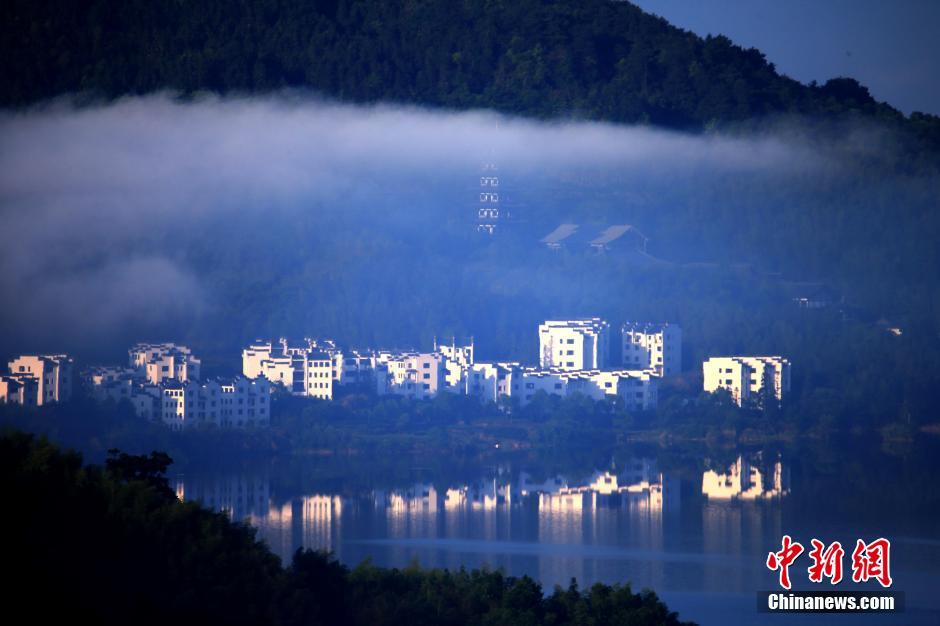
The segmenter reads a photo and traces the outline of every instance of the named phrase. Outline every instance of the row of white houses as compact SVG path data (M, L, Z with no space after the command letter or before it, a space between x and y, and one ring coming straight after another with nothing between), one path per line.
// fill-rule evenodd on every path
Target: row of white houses
M515 362L476 362L474 344L436 344L432 351L368 350L341 349L331 340L306 339L295 345L285 339L253 342L242 351L242 375L228 380L201 380L201 362L188 347L170 343L140 343L129 349L127 366L90 367L84 377L95 397L129 401L140 416L178 430L199 426L242 428L265 427L270 423L270 390L276 386L293 394L330 401L339 385L367 385L379 395L391 394L423 400L445 392L473 396L485 402L525 406L540 393L563 397L578 393L597 400L619 398L628 410L648 410L657 407L659 380L681 372L681 329L675 324L623 324L612 356L609 323L599 318L548 321L539 325L538 367ZM790 361L780 356L713 357L703 363L704 390L712 392L725 388L740 407L768 398L782 399L790 390ZM22 356L9 362L9 374L0 376L0 402L34 405L64 400L71 396L72 359L64 355Z
M263 428L270 425L270 405L271 383L264 377L201 380L201 362L188 347L170 343L139 343L129 349L127 366L100 366L91 368L85 372L85 380L94 397L117 401L126 400L132 404L138 416L148 420L161 423L174 430L182 430L197 427L240 428Z
M418 399L431 398L442 392L456 393L498 403L508 401L522 407L531 402L539 391L562 397L578 393L597 399L620 397L628 409L645 410L656 407L658 399L657 385L659 377L677 372L681 361L681 329L671 325L624 325L623 331L631 349L628 356L611 366L608 324L596 318L584 320L547 321L539 327L540 353L539 367L526 366L519 362L476 362L474 344L435 344L432 351L348 350L338 348L333 341L308 338L295 346L283 338L276 341L255 341L242 351L242 372L247 378L264 377L297 395L331 400L335 388L346 384L373 385L377 395L393 394Z

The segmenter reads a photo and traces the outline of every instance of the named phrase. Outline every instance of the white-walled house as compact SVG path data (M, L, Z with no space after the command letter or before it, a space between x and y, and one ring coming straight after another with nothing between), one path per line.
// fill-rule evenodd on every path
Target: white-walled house
M243 375L249 378L256 378L262 375L263 363L271 358L273 350L272 342L259 340L254 342L242 351L242 369Z
M203 382L193 382L167 381L156 387L160 421L173 430L184 430L197 427L246 428L263 428L270 425L270 382L261 377L251 380L240 376L230 380L211 380Z
M392 394L418 399L432 398L446 387L445 357L438 352L430 353L411 352L399 353L381 352L378 356L378 362L376 368L376 390L379 395Z
M301 356L304 379L304 390L302 395L328 400L333 399L333 359L329 353L321 351L310 351Z
M451 361L462 367L467 368L474 364L474 345L472 339L469 344L459 345L454 341L449 345L445 344L438 344L435 339L434 351L438 352Z
M20 380L21 386L8 381L6 389L13 389L15 393L32 393L35 389L36 396L35 401L28 403L39 406L49 403L66 401L72 397L73 375L73 359L64 354L54 354L52 355L21 355L8 362L8 367L10 374ZM25 382L26 377L36 379L35 387L30 383Z
M174 380L182 382L198 381L200 377L201 361L193 356L192 352L188 347L168 342L164 343L138 343L129 350L129 365L140 372L150 384L159 384L168 380Z
M10 375L0 375L0 403L9 404L18 404L24 406L36 406L40 396L39 387L39 380L33 376L9 374Z
M334 377L342 377L345 362L336 358L338 351L333 343L306 339L303 346L290 346L284 338L275 343L260 341L254 342L242 351L242 370L245 377L251 379L262 377L274 384L279 384L292 394L330 400L333 396ZM317 348L316 345L324 345L326 349Z
M591 371L567 373L568 382L567 389L569 394L581 393L596 400L617 396L623 399L625 408L629 410L648 410L656 408L658 404L658 374L651 370L593 370Z
M764 394L779 401L783 399L784 395L789 393L791 385L791 374L790 361L780 356L760 356L756 357L738 357L751 368L750 379L750 393L752 398L760 394Z
M678 325L665 323L659 324L628 322L621 327L621 362L624 368L651 369L661 376L672 376L681 372L682 356L681 348L682 332Z
M369 384L373 383L375 375L376 356L372 351L348 350L336 350L332 355L334 374L334 384L344 385L353 384Z
M499 402L501 398L511 396L514 385L517 392L520 384L519 380L523 367L519 362L507 362L485 363L479 362L473 364L467 369L465 386L463 392L467 395L480 398L484 402Z
M780 356L731 356L729 357L712 357L703 363L703 389L708 392L714 392L720 389L728 389L736 405L743 406L763 395L780 401L790 390L790 361Z
M547 320L539 326L539 365L543 369L582 370L607 368L610 350L609 335L609 324L599 318L574 320Z
M738 406L742 406L750 400L750 386L749 382L750 368L742 361L733 357L713 357L703 363L703 387L705 391L713 393L719 389L725 389L729 392L733 400Z
M658 378L655 372L647 370L589 370L573 371L527 368L520 371L517 376L518 384L514 380L507 395L517 398L520 407L530 403L538 391L543 391L547 394L565 397L579 393L596 400L610 399L617 396L623 399L625 408L629 410L648 410L656 407L658 403Z

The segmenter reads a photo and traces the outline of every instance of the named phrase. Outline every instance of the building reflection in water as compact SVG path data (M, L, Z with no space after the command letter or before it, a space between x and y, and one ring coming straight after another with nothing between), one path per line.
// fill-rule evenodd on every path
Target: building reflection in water
M480 559L494 566L509 566L509 558L496 542L514 542L567 546L607 542L618 543L625 535L655 549L662 546L662 513L679 510L679 487L657 470L654 460L636 459L620 469L600 471L582 480L559 475L537 478L525 471L514 476L505 468L499 468L492 474L464 484L441 486L419 482L405 488L350 494L315 493L282 501L272 497L267 477L181 478L175 483L179 499L197 500L240 521L247 521L260 528L260 536L284 559L300 547L331 550L342 561L344 554L344 528L353 539L382 541L386 561L408 563L415 555L411 541L476 542L472 550L479 551L492 542ZM456 568L466 564L466 555L458 548L422 555L422 565ZM549 566L559 574L549 578L563 580L582 575L583 559L573 555ZM533 558L523 547L518 558ZM630 524L621 522L625 515Z
M767 464L759 454L751 456L739 455L733 463L704 471L702 477L702 494L706 501L702 508L702 524L703 550L706 554L723 555L739 555L752 553L754 546L771 545L771 537L777 542L782 534L782 515L780 507L771 505L790 494L789 470L778 457ZM705 562L702 584L705 590L719 592L723 589L747 587L749 577L757 575L762 563L758 558L744 568L738 561L713 559Z
M789 475L779 458L766 464L758 457L741 456L728 465L718 464L701 473L701 499L682 512L679 480L658 468L656 461L642 457L583 478L563 475L540 475L497 468L487 475L462 484L415 483L403 488L344 493L312 493L286 499L273 492L265 475L217 478L185 477L175 482L179 498L198 501L259 527L259 537L285 560L299 547L331 550L341 561L353 565L370 556L380 565L404 566L417 558L423 566L452 568L487 565L528 573L548 584L565 584L574 576L580 581L627 579L659 587L681 579L705 590L747 586L754 572L740 566L755 549L763 550L769 536L780 537L781 512L773 503L789 494ZM700 552L721 558L680 562L686 554Z
M708 470L703 473L702 484L702 494L711 500L751 500L779 498L789 494L790 484L788 473L779 458L768 467L761 467L761 458L759 454L750 461L740 454L734 463L720 473L714 470Z

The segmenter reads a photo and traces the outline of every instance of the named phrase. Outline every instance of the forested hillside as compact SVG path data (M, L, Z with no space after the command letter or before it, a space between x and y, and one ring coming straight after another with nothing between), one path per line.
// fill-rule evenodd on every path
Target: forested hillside
M901 126L937 145L940 129L937 117L916 114L909 120L888 105L875 102L866 89L850 78L836 78L823 85L804 85L777 73L759 50L740 48L723 36L700 38L626 2L517 0L463 1L439 0L209 0L198 2L167 0L9 0L0 9L0 104L10 107L77 91L110 97L162 90L260 93L290 87L311 89L343 100L405 102L457 108L490 108L523 115L576 117L694 129L781 113L832 117L859 115Z

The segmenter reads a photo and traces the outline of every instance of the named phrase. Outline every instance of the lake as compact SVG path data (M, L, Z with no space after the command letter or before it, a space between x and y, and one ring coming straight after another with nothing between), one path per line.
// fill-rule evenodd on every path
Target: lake
M282 461L233 472L188 471L173 478L179 498L199 501L258 528L259 535L286 563L299 546L326 550L351 567L367 558L379 566L404 567L415 562L425 567L503 568L510 575L530 575L549 589L556 585L628 582L636 589L652 588L682 617L702 624L815 623L940 624L940 522L936 481L940 458L937 441L927 440L890 446L872 442L756 450L639 447L605 452L603 461L592 457L579 464L577 450L557 454L498 454L476 459L397 459L380 463L370 454ZM764 565L769 552L779 550L784 533L803 543L807 550L790 569L794 589L831 590L829 583L813 584L806 578L811 538L845 546L845 579L835 589L850 591L878 589L877 583L852 583L851 554L857 539L870 541L883 536L891 541L890 564L894 591L905 592L906 610L899 614L764 614L756 612L757 591L779 590L777 574Z

